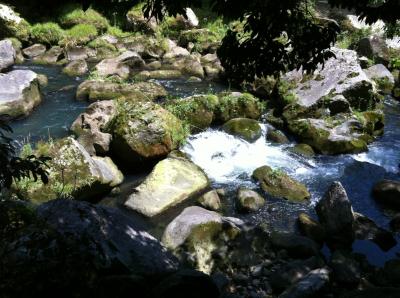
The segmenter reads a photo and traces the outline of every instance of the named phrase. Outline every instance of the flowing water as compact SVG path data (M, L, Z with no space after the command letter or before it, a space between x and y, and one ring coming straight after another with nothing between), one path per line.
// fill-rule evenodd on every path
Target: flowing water
M298 212L306 212L314 216L313 206L321 197L332 181L337 180L341 181L347 191L355 210L371 218L380 226L387 228L391 213L375 202L371 196L371 189L376 182L383 178L400 179L400 104L387 97L385 104L386 124L384 135L370 145L368 152L355 155L321 156L306 159L292 153L287 149L295 144L275 145L265 140L267 126L263 125L263 137L251 144L227 134L217 128L213 128L190 137L182 149L198 165L207 173L214 187L225 187L232 198L238 186L246 186L261 191L251 178L253 170L264 165L282 169L295 178L307 185L312 195L311 204L295 204L269 197L263 209L256 213L245 215L236 214L233 198L225 202L225 212L230 215L240 216L255 223L267 222L278 228L293 229ZM21 142L28 141L35 142L41 139L66 137L69 133L69 128L78 115L87 107L88 103L75 101L76 88L83 78L72 78L62 74L60 67L41 66L26 64L14 67L18 69L30 69L48 77L49 85L42 90L44 95L43 102L29 117L12 123L16 139ZM158 80L173 96L184 97L199 93L219 92L228 88L217 84L206 82L195 82L189 83L183 80ZM367 254L371 261L379 265L399 251L399 246L384 254L371 242L362 245L357 241L353 249ZM134 183L132 176L129 183Z

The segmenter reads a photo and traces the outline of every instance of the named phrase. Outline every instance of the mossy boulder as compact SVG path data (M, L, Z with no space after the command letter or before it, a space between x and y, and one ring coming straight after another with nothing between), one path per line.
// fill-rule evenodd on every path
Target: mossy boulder
M223 217L215 212L209 211L200 207L188 207L167 226L162 237L162 243L182 259L191 259L197 269L204 272L209 273L212 271L214 264L212 253L222 246L228 241L236 238L241 232L241 225L244 223L239 219Z
M188 160L183 158L171 158L171 157L161 161L156 165L151 173L142 184L135 188L133 193L128 198L124 205L129 208L134 210L148 217L153 217L186 200L208 187L209 182L204 172L197 166Z
M247 118L256 120L260 118L264 108L264 106L259 99L248 93L233 92L229 93L224 93L218 94L219 102L218 108L216 112L216 120L220 122L224 123L234 118Z
M109 23L107 19L98 12L91 8L90 8L85 11L79 8L76 8L64 14L60 19L60 24L66 28L70 28L76 25L83 24L87 25L91 25L101 32L103 32L109 27Z
M291 147L290 146L289 151L302 156L307 157L311 157L315 155L315 153L312 147L309 145L301 143L302 144L297 144L293 147Z
M204 70L199 58L195 56L191 55L187 55L185 56L179 57L175 57L168 59L164 58L162 68L168 70L176 70L180 71L183 75L197 77L203 79L205 75Z
M145 35L138 35L123 39L122 42L124 46L127 50L132 51L137 53L144 59L153 58L160 59L166 52L170 50L170 44L166 38L160 38L152 37Z
M128 79L130 75L131 70L143 67L145 63L141 57L135 52L130 51L126 51L117 57L105 59L103 60L95 66L95 70L100 77L117 76L123 79Z
M152 82L141 82L130 84L124 84L113 82L98 80L89 80L79 84L76 95L77 100L97 101L100 100L127 99L130 101L153 101L167 96L167 90L159 84Z
M128 29L135 32L154 33L156 32L158 26L157 22L155 18L152 18L148 19L144 17L143 10L143 3L139 3L139 4L135 6L129 10L126 16L127 28Z
M322 244L324 241L326 237L325 231L323 227L319 222L315 220L305 213L301 213L298 217L298 225L300 230L303 235L313 240L317 243Z
M274 170L268 166L264 166L257 169L253 172L253 178L257 180L260 184L261 188L271 196L285 199L296 202L302 202L306 201L310 198L310 194L305 186L299 182L295 180L289 176L281 170Z
M365 70L365 72L370 79L376 82L379 90L381 92L384 94L391 94L393 89L395 85L395 80L393 75L385 66L381 64L377 64L372 66Z
M184 76L180 70L176 70L168 69L170 70L164 69L159 69L161 70L156 70L148 71L146 70L142 71L135 75L134 79L143 81L153 79L178 79Z
M85 149L73 138L70 137L53 142L41 143L37 144L37 148L33 153L38 156L47 156L53 158L48 162L49 184L44 184L39 181L27 178L15 183L14 187L18 194L36 203L40 203L59 198L72 198L82 200L91 200L102 194L106 193L116 186L122 183L124 177L109 157L91 157Z
M70 76L81 76L88 72L88 66L85 60L74 60L76 61L72 61L65 66L62 72Z
M235 118L230 120L223 125L222 129L229 134L236 136L245 140L249 142L254 142L262 136L262 130L260 124L256 120L245 118Z
M65 32L58 24L51 22L48 23L41 23L33 25L31 29L31 37L32 41L36 43L40 43L44 44L48 46L58 45L58 44L65 36Z
M137 103L123 100L118 102L116 115L107 129L113 136L113 140L111 146L115 155L123 161L132 165L145 162L157 160L165 156L174 149L177 149L187 136L188 131L180 120L171 113L160 106L151 102Z
M182 31L179 34L178 40L178 44L183 47L188 47L189 43L194 43L196 50L200 52L200 53L210 51L210 48L217 48L221 41L220 36L214 32L206 28L202 28L200 29L193 29Z
M22 41L28 42L30 35L30 26L28 22L22 18L14 11L8 6L0 3L0 36L7 37L14 37Z
M0 75L0 114L12 119L27 116L31 113L36 106L40 104L42 98L39 86L38 75L30 70L15 70L5 74Z
M274 143L281 144L285 144L289 143L289 140L283 132L279 130L272 128L274 127L269 126L267 129L266 139Z
M182 99L175 100L166 104L166 109L173 113L175 116L189 124L192 132L197 132L207 128L212 124L215 118L215 112L218 106L219 102L218 97L214 95L208 94L210 95L197 95Z

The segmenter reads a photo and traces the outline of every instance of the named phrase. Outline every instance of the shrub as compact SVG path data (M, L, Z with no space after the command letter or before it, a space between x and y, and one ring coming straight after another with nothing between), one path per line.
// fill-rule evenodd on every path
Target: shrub
M42 23L32 26L31 31L31 39L35 42L42 43L48 45L56 45L64 38L65 34L58 24L50 22L48 23Z
M66 35L63 41L62 40L62 45L66 46L83 45L88 43L92 40L97 37L98 33L97 29L94 25L86 24L79 24L66 31Z
M77 8L67 13L60 18L60 23L64 26L69 28L78 25L84 24L88 25L92 25L99 31L103 32L109 27L109 23L106 18L96 11L90 8L84 12L81 8Z

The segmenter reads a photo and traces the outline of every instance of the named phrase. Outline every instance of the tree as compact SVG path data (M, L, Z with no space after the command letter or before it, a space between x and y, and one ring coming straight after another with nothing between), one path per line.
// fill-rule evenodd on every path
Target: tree
M243 24L241 30L230 29L224 38L218 52L221 61L230 79L238 83L245 81L253 81L255 77L263 77L269 75L279 77L281 73L302 67L305 71L312 72L318 65L334 55L329 48L335 42L340 29L336 22L316 17L313 10L313 0L287 0L283 1L269 0L254 0L250 1L234 0L209 0L211 9L227 19L238 20ZM354 10L362 18L366 17L368 24L380 19L390 24L395 24L399 16L396 12L400 11L400 0L370 0L367 4L363 1L357 0L328 0L330 5ZM205 1L173 0L147 0L145 11L147 17L153 16L160 20L167 14L175 15L184 13L184 8L190 6L199 6Z
M0 192L4 189L10 188L14 180L18 181L24 178L32 177L36 181L40 178L43 183L48 183L48 178L46 170L46 162L51 158L45 157L40 157L38 158L33 155L24 158L16 157L16 149L11 138L6 134L12 133L12 129L10 127L5 121L0 119Z

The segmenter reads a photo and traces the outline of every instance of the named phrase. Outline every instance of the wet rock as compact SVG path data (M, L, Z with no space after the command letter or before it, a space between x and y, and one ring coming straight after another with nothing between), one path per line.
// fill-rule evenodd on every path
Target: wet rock
M52 158L48 163L49 183L43 184L30 178L26 178L16 183L15 188L18 193L26 198L38 203L53 200L59 198L70 198L82 200L92 200L105 193L109 192L112 188L121 184L124 177L109 157L104 158L95 156L91 157L87 151L75 140L70 137L53 142L45 143L40 144L40 151L35 152L35 154L48 156Z
M62 48L58 46L54 46L46 52L35 57L33 59L34 62L40 64L55 64L63 57L64 53Z
M375 185L373 189L373 195L376 200L381 203L389 207L393 208L397 210L400 210L400 183L399 181L387 180L382 180Z
M365 240L370 240L377 244L383 251L387 251L394 247L397 243L392 234L388 231L384 229L377 226L376 223L367 217L359 213L354 213L355 222L353 226L356 239Z
M4 40L0 41L0 72L7 69L15 63L16 59L16 51L13 46L11 41L9 40Z
M169 45L167 39L159 39L152 37L147 36L149 35L138 35L140 36L129 37L123 41L123 45L127 50L138 53L143 59L147 59L152 58L160 59L169 49Z
M188 199L195 194L200 192L208 187L209 182L206 176L202 170L194 164L188 160L180 158L167 158L157 164L151 173L142 184L135 188L133 192L125 203L125 206L138 212L146 216L151 217L157 215L174 206Z
M376 82L380 91L384 94L391 94L393 89L395 85L395 80L392 73L383 65L382 64L378 64L370 67L368 69L364 70L368 77L372 80Z
M332 97L328 105L328 108L331 116L341 113L347 113L351 112L351 108L349 103L343 95L337 95Z
M144 101L153 101L164 97L168 94L164 87L159 84L152 82L141 82L130 84L122 84L104 81L88 80L79 85L77 91L76 96L77 100L86 100L91 101L121 99L125 98L133 102L135 101L139 102Z
M68 61L83 60L88 59L88 58L93 56L94 54L95 53L91 53L90 49L89 49L85 47L74 47L70 46L65 49L65 55Z
M27 57L31 59L45 53L46 51L46 46L41 44L35 44L31 46L22 50L23 54Z
M382 37L376 35L361 39L356 46L357 53L361 56L365 56L377 63L381 63L387 66L390 60L390 55L389 50L385 41Z
M142 71L135 75L136 80L141 80L160 79L177 79L182 77L184 75L178 70L169 70L159 69L161 70L146 71Z
M304 202L310 198L310 194L304 185L293 179L281 170L275 170L267 166L264 166L257 169L253 172L253 177L260 182L261 188L269 194L275 197L286 199L291 201L300 202Z
M265 204L265 200L261 195L254 191L249 189L243 188L239 188L237 196L237 205L238 209L242 212L254 212L258 210Z
M396 214L398 215L395 215L393 219L390 222L390 227L391 227L393 231L398 232L400 232L400 214Z
M172 114L158 105L150 102L140 103L130 102L124 101L120 106L118 114L114 118L112 125L107 128L107 132L113 134L113 140L111 145L113 153L122 161L133 166L139 164L156 161L166 156L173 150L178 148L180 144L187 136L187 132L184 128L182 122Z
M360 281L362 273L360 263L349 253L344 252L339 250L334 252L331 258L330 266L333 270L334 277L337 282L344 284L358 284Z
M298 218L298 222L299 228L302 234L320 244L322 244L324 241L326 237L325 231L322 225L318 222L313 219L308 215L304 213L301 213Z
M163 57L163 59L171 59L184 56L190 56L190 54L188 50L187 49L174 45Z
M70 128L78 137L78 142L92 155L104 155L109 152L112 135L104 132L106 127L117 113L114 101L100 101L92 104L87 108L85 112L79 115Z
M284 144L289 143L289 140L283 132L275 129L272 127L268 127L267 132L266 139L269 141L280 144Z
M109 76L116 75L123 79L127 79L129 76L132 68L137 68L144 67L145 63L139 54L131 51L126 51L117 57L113 58L105 59L95 66L97 73L101 76L105 77Z
M48 85L48 80L47 76L42 74L38 74L37 76L39 84L39 85L41 88L49 86Z
M41 100L41 96L37 74L29 70L15 70L5 74L0 74L0 115L5 115L12 119L29 115L36 106L40 104Z
M295 258L306 258L318 255L319 253L319 248L318 244L309 238L290 233L286 232L272 232L270 238L271 242L274 247L278 249L285 249L289 254L291 256Z
M320 291L328 284L330 279L328 274L330 273L327 269L323 268L314 270L309 273L304 277L296 284L291 287L279 296L281 298L302 298L311 297L315 295Z
M229 134L236 136L245 140L249 142L254 142L261 137L262 132L261 127L257 121L252 119L242 118L235 118L230 120L223 125L222 129Z
M329 241L334 247L347 246L351 245L354 239L353 227L354 221L354 215L350 200L348 199L347 194L340 182L334 182L327 191L321 200L317 204L315 208L321 223L325 229Z
M162 239L162 243L168 248L178 253L177 250L181 248L194 257L196 267L203 272L210 272L213 266L212 252L218 248L218 241L224 238L229 239L235 238L240 231L240 225L243 224L241 220L228 218L223 217L217 213L198 207L188 207L168 225L164 232Z
M213 191L210 191L201 196L198 200L199 204L205 208L212 211L219 211L222 207L221 201L219 196L216 190L211 190Z
M63 70L63 72L70 76L80 76L88 72L88 66L85 60L74 60L67 64Z
M193 55L189 55L191 56L175 57L174 57L170 59L164 59L163 62L163 69L168 70L172 70L179 71L184 75L197 77L203 79L205 74L204 75L204 70L199 58Z
M290 151L297 154L301 155L305 157L311 157L315 155L315 153L312 147L306 144L298 144L293 147L289 148L289 152Z

